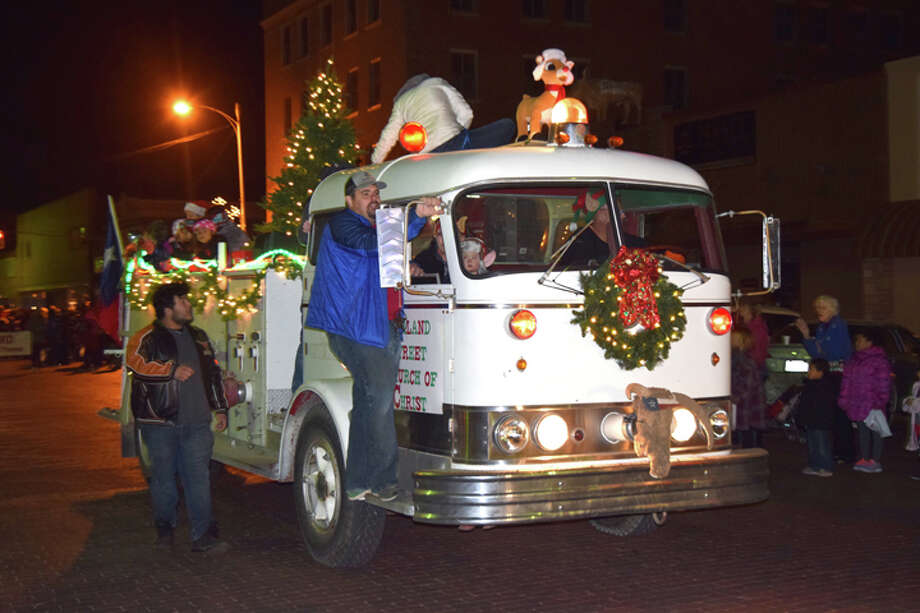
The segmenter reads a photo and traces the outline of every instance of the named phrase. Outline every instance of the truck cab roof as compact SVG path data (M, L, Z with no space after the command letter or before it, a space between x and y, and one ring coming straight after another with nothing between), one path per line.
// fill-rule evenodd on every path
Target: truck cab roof
M598 149L583 147L559 147L540 144L515 144L497 148L433 154L408 155L395 160L361 168L387 184L380 194L383 202L397 202L490 182L593 180L609 180L695 189L709 192L707 184L697 172L687 166L669 159L612 149ZM310 210L313 214L344 208L344 188L348 178L359 169L350 169L336 173L319 184L311 200Z

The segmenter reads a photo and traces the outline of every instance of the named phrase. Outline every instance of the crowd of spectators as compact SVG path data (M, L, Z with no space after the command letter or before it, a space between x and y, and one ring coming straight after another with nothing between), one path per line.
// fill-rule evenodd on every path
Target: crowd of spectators
M20 308L12 307L0 308L0 332L27 331L31 333L32 347L32 367L63 365L79 362L81 369L94 370L104 364L104 348L111 342L99 325L94 315L90 301L63 308L54 305L29 308Z
M186 260L200 259L205 260L217 258L220 243L226 244L227 256L233 261L251 258L251 238L232 219L227 210L222 206L208 206L204 203L187 202L184 209L185 217L176 219L170 224L162 220L153 221L139 237L125 248L125 257L132 257L141 252L145 253L144 258L147 262L161 271L169 271L171 258Z

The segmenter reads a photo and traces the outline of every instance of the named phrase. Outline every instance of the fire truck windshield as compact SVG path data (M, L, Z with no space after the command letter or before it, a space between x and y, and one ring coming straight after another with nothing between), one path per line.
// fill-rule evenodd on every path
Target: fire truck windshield
M621 245L645 248L665 256L662 267L676 269L689 268L714 272L724 272L724 254L710 196L702 192L596 182L538 185L519 185L467 191L455 199L452 213L459 256L466 276L476 277L519 272L544 272L558 259L555 270L587 270L596 268L618 250Z

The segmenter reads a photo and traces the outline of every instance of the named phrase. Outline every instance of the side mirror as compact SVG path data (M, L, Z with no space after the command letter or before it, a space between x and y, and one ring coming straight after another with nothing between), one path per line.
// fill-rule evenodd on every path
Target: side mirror
M744 211L729 211L716 215L720 218L727 217L732 220L735 216L746 215L759 215L762 219L761 229L762 247L762 290L745 292L737 291L735 295L761 295L773 292L779 289L781 285L780 236L780 222L779 218L768 216L760 210L746 210Z

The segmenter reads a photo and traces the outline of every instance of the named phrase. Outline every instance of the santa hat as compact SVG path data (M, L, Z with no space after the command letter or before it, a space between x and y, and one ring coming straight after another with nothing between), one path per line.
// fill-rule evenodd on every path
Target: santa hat
M192 202L186 202L184 208L184 212L195 214L200 216L204 216L206 212L206 208Z

